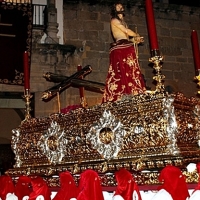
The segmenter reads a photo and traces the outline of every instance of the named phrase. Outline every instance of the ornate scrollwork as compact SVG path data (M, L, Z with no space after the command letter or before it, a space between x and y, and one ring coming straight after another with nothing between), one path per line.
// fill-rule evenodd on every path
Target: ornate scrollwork
M198 135L197 134L198 138L198 145L200 148L200 124L199 126L200 122L200 105L198 104L197 104L194 109L194 113L196 117L196 127Z
M177 126L178 128L177 123L174 111L174 107L173 104L174 98L171 97L171 96L164 98L164 106L165 104L164 111L163 110L164 114L165 117L168 122L168 124L166 128L166 131L171 142L168 145L168 149L169 153L173 154L174 155L179 153L179 149L177 145L176 132L177 134L177 130L178 132Z
M86 136L86 140L91 144L93 148L97 150L102 157L108 160L117 157L118 153L121 149L123 144L123 139L124 139L126 135L126 131L124 130L123 125L120 121L121 120L115 119L115 115L112 115L110 111L104 110L103 115L99 120L100 121L92 125L89 131Z
M20 138L20 131L19 129L16 129L12 130L13 135L12 133L11 147L16 156L15 157L16 162L14 167L21 167L21 165L22 161L21 161L20 157L19 153L20 155L20 149L19 151L18 145Z
M153 93L134 96L128 96L121 101L108 103L88 108L74 110L66 114L53 114L48 117L42 118L31 118L22 123L19 128L14 130L12 140L12 147L17 161L14 169L10 169L7 173L13 176L18 176L24 174L48 176L58 175L58 173L67 170L74 174L79 174L88 168L96 170L99 174L112 173L123 167L137 173L139 184L155 184L156 174L143 173L138 176L139 172L147 170L153 172L157 169L161 169L168 165L173 165L181 168L191 162L196 163L200 161L200 150L197 144L199 139L199 127L200 114L199 101L193 98L189 99L180 94L174 95L169 95L165 93ZM192 182L197 177L190 174Z
M50 162L50 163L54 164L58 164L61 163L62 159L64 156L67 150L66 150L68 142L69 141L65 138L64 137L65 132L61 130L60 129L60 125L57 124L57 122L52 121L51 126L52 127L48 128L47 132L43 134L41 138L38 142L37 145L41 152L46 155Z

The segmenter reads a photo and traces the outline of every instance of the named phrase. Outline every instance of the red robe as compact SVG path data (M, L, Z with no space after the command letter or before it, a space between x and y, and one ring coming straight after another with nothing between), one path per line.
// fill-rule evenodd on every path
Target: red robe
M22 199L26 196L30 197L29 196L32 191L31 186L30 188L31 184L31 178L27 176L20 176L16 184L15 189L15 194L18 198L18 200L24 200Z
M164 167L161 171L159 177L159 182L163 182L163 183L159 188L159 190L163 189L167 191L172 197L173 200L185 200L190 197L187 186L186 182L185 177L182 173L182 171L177 167L169 165L169 166Z
M117 197L112 199L116 200L119 199L127 200L131 200L135 199L142 200L139 190L138 186L135 181L132 175L129 171L124 168L122 168L115 173L115 177L117 182L117 187L113 197ZM120 197L122 198L119 198Z
M51 200L51 193L46 182L45 181L42 177L36 176L38 177L32 178L31 182L33 190L30 194L29 196L29 200L40 200L44 199L45 200ZM39 198L40 197L42 198Z
M14 184L11 177L6 175L2 175L4 176L0 176L0 199L5 200L6 200L6 197L8 193L9 193L13 194L14 192Z
M60 184L61 188L60 189L57 193L55 197L54 196L53 200L70 200L72 198L77 198L78 194L78 187L77 187L72 175L71 174L70 172L66 171L65 172L61 172L59 176L60 178Z
M136 95L140 93L145 93L143 92L147 89L145 87L145 83L142 75L140 69L138 61L133 43L126 40L121 40L123 41L120 41L110 49L110 64L107 77L106 80L106 85L105 90L103 96L102 103L109 101L115 101L121 99L122 95L125 94L129 94Z
M89 169L88 169L81 173L79 184L79 191L80 191L78 195L77 200L104 200L101 184L98 174L98 173L93 170Z

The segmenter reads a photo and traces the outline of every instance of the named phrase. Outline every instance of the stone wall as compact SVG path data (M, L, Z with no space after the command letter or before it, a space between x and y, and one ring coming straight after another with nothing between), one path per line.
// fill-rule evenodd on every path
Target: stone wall
M73 55L67 53L63 54L58 51L52 51L48 48L40 45L35 40L32 49L31 74L31 91L35 93L35 116L42 116L47 115L53 112L58 112L58 102L56 97L47 102L41 101L42 92L56 84L48 82L42 77L47 71L54 72L68 76L76 72L78 63L83 66L90 64L93 69L92 73L86 76L85 79L104 83L106 78L109 62L109 45L112 41L109 22L110 20L110 9L108 5L93 5L81 2L74 3L66 1L63 8L64 18L64 43L67 45L74 45L76 49ZM200 38L200 16L199 18L200 9L193 7L171 5L158 3L154 3L155 20L156 24L160 50L163 57L162 73L165 77L164 85L170 91L183 93L187 96L195 96L197 91L197 85L194 81L195 72L194 67L190 35L192 29L197 30ZM131 29L137 28L139 34L145 38L145 44L139 47L139 57L141 69L145 77L148 88L154 90L155 86L153 83L153 68L149 66L150 51L147 30L144 4L139 1L126 8L126 20ZM74 104L79 104L79 90L76 88L69 88L60 94L61 108ZM85 91L88 105L91 106L101 102L101 94L88 91ZM12 86L1 85L1 91L14 91L23 90L23 88Z
M200 27L199 8L183 6L170 5L166 4L154 3L155 20L156 24L160 50L164 58L163 63L162 72L165 76L165 86L171 91L177 92L178 91L182 92L187 96L195 96L197 91L197 86L193 79L195 75L191 43L191 30L196 29L200 35ZM93 80L104 82L106 77L108 66L108 54L109 44L112 40L110 33L109 21L110 19L108 6L80 4L76 5L68 4L64 4L64 37L65 43L77 43L86 40L86 50L82 56L82 61L83 65L90 64L93 68L93 72L86 78ZM139 57L141 68L146 80L147 86L152 89L156 88L152 81L153 74L153 70L149 65L149 56L150 58L149 45L145 14L145 6L141 3L137 3L126 10L126 20L132 30L137 26L137 29L141 36L144 36L145 40L144 45L139 47ZM89 93L88 98L92 98Z

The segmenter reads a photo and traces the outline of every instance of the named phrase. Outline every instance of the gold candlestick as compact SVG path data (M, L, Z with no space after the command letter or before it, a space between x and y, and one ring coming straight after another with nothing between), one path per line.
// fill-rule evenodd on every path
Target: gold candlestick
M32 110L30 106L31 101L29 100L33 97L32 96L30 93L30 89L26 89L24 92L24 96L23 96L25 103L25 119L22 121L26 121L29 120L31 118L30 111Z
M149 60L150 62L154 64L153 67L155 70L156 74L153 76L153 80L155 80L157 82L156 87L155 93L156 92L161 92L165 91L165 87L164 86L163 81L165 77L161 72L162 64L161 65L163 58L163 56L161 56L160 57L159 52L154 52L153 51L152 56Z
M194 77L195 78L193 79L197 81L197 85L199 89L200 87L200 70L198 70L198 75ZM197 93L200 94L200 90L198 90Z
M87 102L85 98L86 97L81 97L80 100L80 105L84 108L88 107L87 106Z
M58 113L62 112L61 111L60 97L60 93L58 92L57 91L57 95L58 109Z

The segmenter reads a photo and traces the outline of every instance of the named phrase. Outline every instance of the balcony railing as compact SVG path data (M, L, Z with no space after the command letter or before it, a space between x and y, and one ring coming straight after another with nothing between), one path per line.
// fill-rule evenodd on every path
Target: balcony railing
M30 4L31 2L31 0L1 0L0 2L3 3L17 4Z
M46 12L47 6L45 5L37 4L33 4L33 28L38 28L45 29L47 20L45 19L47 19L46 15L47 17Z

